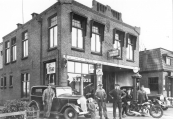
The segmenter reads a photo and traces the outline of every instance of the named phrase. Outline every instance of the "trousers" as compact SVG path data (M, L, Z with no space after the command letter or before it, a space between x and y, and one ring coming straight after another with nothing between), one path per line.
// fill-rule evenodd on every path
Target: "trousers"
M122 102L113 102L113 117L116 118L116 110L117 106L119 110L119 118L121 119L122 117Z
M105 118L107 118L107 114L106 103L103 101L98 101L99 111L99 116L102 117L102 111L103 109L103 114Z
M50 113L52 105L52 101L45 101L44 110L44 117L48 117L47 118L50 116Z

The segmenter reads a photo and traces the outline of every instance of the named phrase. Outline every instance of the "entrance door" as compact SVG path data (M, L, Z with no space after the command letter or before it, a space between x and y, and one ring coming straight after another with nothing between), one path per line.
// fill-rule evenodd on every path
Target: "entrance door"
M110 96L108 96L109 93L113 88L114 90L115 78L114 79L115 75L113 72L109 72L105 71L103 74L102 83L103 81L103 88L105 89L107 96L107 101L109 101L110 103L111 99Z

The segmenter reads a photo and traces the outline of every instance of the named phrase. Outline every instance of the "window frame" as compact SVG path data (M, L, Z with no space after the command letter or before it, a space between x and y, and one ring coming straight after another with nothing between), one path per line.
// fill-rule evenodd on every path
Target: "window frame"
M28 31L25 31L22 33L22 59L27 59L29 57L29 40L28 39L29 39L28 37L29 37ZM24 43L27 43L27 49L25 49L25 51L24 51ZM26 50L27 50L27 55L26 56L24 56L24 52L26 53ZM27 33L27 38L25 39L25 35ZM26 47L25 47L26 48Z
M56 49L58 46L58 22L57 24L58 20L57 22L58 18L57 14L55 14L51 16L48 18L48 51L50 51ZM51 40L50 36L51 38L51 33L50 32L52 28L53 30L53 38L52 36L53 40L53 45L51 48L50 44L51 46ZM56 18L56 24L52 25L51 24L51 20L53 19ZM56 40L56 45L54 45L55 43L55 37L54 39L55 36L56 34L57 42ZM54 28L56 28L57 31L55 35L54 36L55 30Z
M166 65L171 66L171 60L172 60L171 57L167 56L166 55L165 63ZM170 60L170 64L168 64L167 59L169 59Z
M31 90L30 89L30 73L22 73L21 76L21 98L29 98L30 94L29 96ZM24 82L25 88L24 90L23 84ZM28 87L27 85L29 82L29 88ZM27 92L27 89L29 89L29 90L29 92ZM23 78L26 77L26 80ZM25 93L24 91L25 89ZM27 76L24 76L25 75Z
M125 36L125 32L116 28L114 29L113 30L113 48L116 49L114 46L115 42L116 41L120 43L120 56L116 57L113 58L118 59L122 59L123 55L123 51ZM118 34L119 35L119 39L116 39L115 35Z
M13 80L14 80L12 75L10 75L9 78L9 88L13 88Z
M91 20L90 23L90 34L91 48L91 54L100 55L102 55L102 43L104 40L104 35L105 25L104 24L99 22L100 21ZM100 52L97 52L96 49L96 45L95 47L95 51L92 50L92 41L93 33L95 35L99 35L100 39ZM94 32L93 31L93 27L99 28L98 29L98 33ZM95 40L95 46L96 44L96 38Z
M16 62L17 58L17 48L16 37L15 37L11 39L11 62ZM13 53L15 53L15 59L12 58L14 58ZM15 47L15 50L13 50L13 47ZM15 43L14 41L15 39Z
M134 35L129 33L126 33L126 59L127 61L134 62L135 52L136 48L137 36ZM129 47L127 46L131 46L132 48L132 54L133 52L132 56L133 54L132 59L129 59L127 56L128 51L127 53L127 51ZM131 41L131 43L128 42L128 39L132 40ZM129 55L130 57L130 54Z
M85 40L87 29L87 17L86 16L75 12L71 12L70 14L71 18L71 29L70 27L71 31L71 49L74 50L81 52L85 52ZM73 43L73 30L72 29L74 28L78 30L76 31L81 30L82 34L81 33L82 39L81 37L82 41L82 44L79 45L82 45L82 48L79 47L78 40L78 34L76 37L76 46L73 46L72 41ZM80 25L81 27L76 26L73 24L75 19L76 21L80 22Z
M150 91L157 91L159 94L159 77L148 77L148 85L150 89ZM157 89L155 90L151 90L151 87L154 87L150 85L154 85L155 88L157 84ZM151 80L155 80L153 79L157 80L157 83L151 83Z
M3 89L4 87L4 79L5 78L1 77L1 84L0 88Z
M6 65L10 63L10 53L11 55L10 50L10 41L9 40L5 42L5 63ZM7 51L8 53L8 58L7 56ZM8 62L7 60L8 59Z

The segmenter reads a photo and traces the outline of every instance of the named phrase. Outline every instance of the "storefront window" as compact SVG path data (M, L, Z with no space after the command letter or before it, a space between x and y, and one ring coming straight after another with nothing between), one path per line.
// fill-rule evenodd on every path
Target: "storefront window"
M86 95L92 97L94 96L94 93L95 80L94 75L94 65L92 64L83 63L68 61L68 66L67 64L68 68L67 67L68 71L68 84L72 89L74 94L79 95L83 94L84 95L88 94ZM90 93L92 94L89 94Z

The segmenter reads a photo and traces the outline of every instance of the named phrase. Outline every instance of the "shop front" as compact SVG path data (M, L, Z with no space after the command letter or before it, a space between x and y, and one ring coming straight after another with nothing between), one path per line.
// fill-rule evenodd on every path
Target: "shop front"
M95 65L93 64L80 62L72 61L68 61L67 64L67 73L68 87L69 85L72 89L74 94L79 95L83 95L87 96L92 97L94 98L94 94L96 85L96 80L95 69Z

